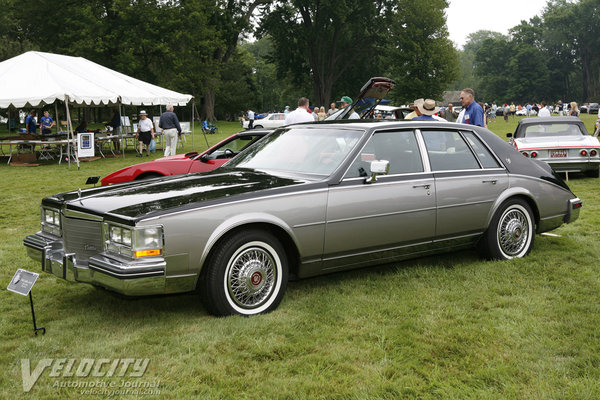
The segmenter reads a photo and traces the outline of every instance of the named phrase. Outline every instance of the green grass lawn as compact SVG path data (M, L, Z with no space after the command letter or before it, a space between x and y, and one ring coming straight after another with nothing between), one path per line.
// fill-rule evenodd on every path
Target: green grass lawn
M38 324L47 328L46 336L33 336L28 298L4 290L18 267L41 273L39 264L28 258L21 239L39 229L39 206L42 196L83 187L87 176L104 175L118 168L141 161L130 151L125 158L109 158L70 167L54 163L30 168L8 166L0 162L1 185L0 210L0 398L87 398L78 388L58 386L71 382L115 384L149 382L159 387L125 393L125 397L144 397L143 390L158 390L157 398L260 399L450 399L596 399L600 397L600 284L598 242L600 235L600 180L572 176L568 184L584 203L579 221L553 231L561 237L537 236L532 253L524 259L501 262L481 261L473 250L349 272L290 283L282 304L273 313L250 318L215 318L207 315L197 294L128 299L85 284L71 284L42 272L33 290ZM147 358L151 360L143 377L55 377L48 368L28 394L22 390L21 359L31 359L31 370L43 359L106 359ZM489 128L502 137L514 130L517 120L496 120ZM220 134L207 137L210 145L238 130L238 123L220 123ZM195 151L207 148L202 135L195 136ZM595 117L584 115L588 130L592 130ZM191 139L187 138L186 151L192 150Z

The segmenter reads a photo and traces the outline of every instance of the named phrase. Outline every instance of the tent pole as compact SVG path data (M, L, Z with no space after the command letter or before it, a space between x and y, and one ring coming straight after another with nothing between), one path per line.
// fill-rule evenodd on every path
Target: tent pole
M58 135L59 129L59 124L58 109L57 100L54 101L55 109L55 113L56 131Z
M67 119L67 128L71 139L68 143L68 152L69 166L70 168L71 159L70 154L71 156L70 148L72 139L73 141L74 139L74 134L72 124L69 107L69 98L67 94L65 97L65 104ZM80 168L80 166L76 148L73 149L73 154L75 158L77 165L78 171Z
M118 102L118 111L121 124L120 127L120 138L122 154L123 159L125 159L125 155L126 139L122 138L124 137L123 133L124 133L122 109L121 99L119 97Z
M194 105L195 103L193 99L192 100L191 118L192 132L192 150L196 149L195 148L194 144L195 128L194 130L195 125L194 120L195 122L194 113Z
M205 129L201 129L203 136L204 136L207 147L207 149L210 148L209 142L208 141L207 136L204 130ZM197 109L194 104L195 115L197 115L199 119L199 123L200 121L203 125L203 123L201 120L200 115Z

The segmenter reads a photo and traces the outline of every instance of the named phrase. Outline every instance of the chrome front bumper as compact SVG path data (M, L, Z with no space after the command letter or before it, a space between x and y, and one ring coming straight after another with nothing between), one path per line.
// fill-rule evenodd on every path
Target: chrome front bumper
M165 293L166 277L166 261L161 257L133 261L114 258L105 254L100 254L92 257L86 262L78 262L76 254L69 254L65 252L62 240L41 232L25 237L24 242L28 255L33 259L41 263L42 271L53 274L58 277L73 282L81 282L103 287L125 295L151 295Z

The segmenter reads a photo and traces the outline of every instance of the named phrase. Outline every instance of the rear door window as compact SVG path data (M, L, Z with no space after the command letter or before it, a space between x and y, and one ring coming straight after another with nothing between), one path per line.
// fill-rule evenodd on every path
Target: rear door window
M471 169L480 169L479 163L469 147L457 131L445 130L423 130L422 133L427 150L432 171L466 170Z
M472 132L463 132L463 134L477 155L478 158L484 168L500 168L501 166L496 159L492 154L476 135Z

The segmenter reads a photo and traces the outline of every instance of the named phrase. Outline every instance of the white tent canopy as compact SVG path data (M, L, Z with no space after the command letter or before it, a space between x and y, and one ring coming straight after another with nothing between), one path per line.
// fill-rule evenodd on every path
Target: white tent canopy
M104 105L115 104L138 105L185 105L192 99L191 95L183 94L159 87L128 76L99 65L84 58L30 51L0 63L0 108L35 106L50 104L57 100L84 105Z

